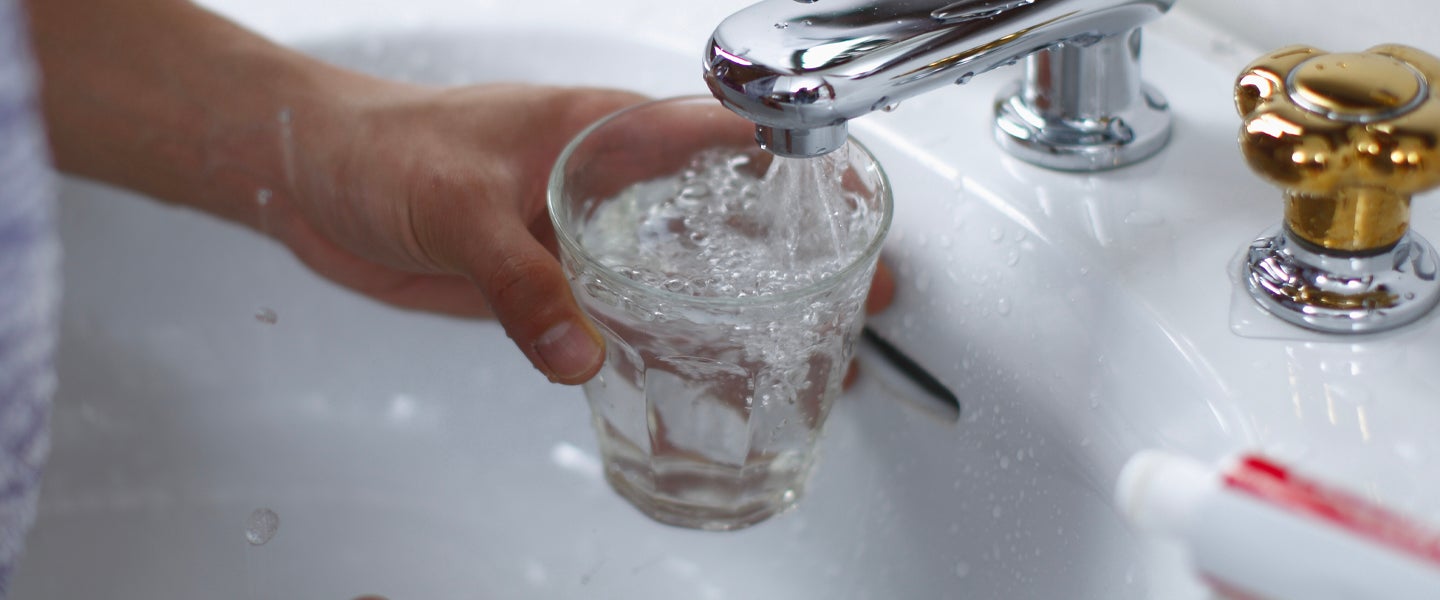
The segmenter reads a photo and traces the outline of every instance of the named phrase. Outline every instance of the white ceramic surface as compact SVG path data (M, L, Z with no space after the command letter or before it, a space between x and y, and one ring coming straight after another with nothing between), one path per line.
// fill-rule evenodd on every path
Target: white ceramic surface
M1440 19L1440 5L1430 0L1383 0L1375 2L1356 2L1352 0L1267 0L1260 2L1249 0L1180 0L1180 7L1214 22L1218 29L1267 49L1298 43L1313 45L1339 52L1358 51L1380 43L1405 43L1434 52L1440 51L1440 39L1436 35L1435 25Z
M1177 118L1174 140L1161 156L1131 168L1089 176L1048 172L999 154L989 136L990 98L1012 73L998 72L857 121L851 129L886 165L898 203L888 257L903 282L896 305L873 325L957 391L965 410L957 423L936 418L877 367L838 403L822 443L823 460L800 509L746 531L721 535L673 529L646 520L604 486L581 391L551 386L528 367L496 325L399 312L348 294L316 278L275 245L245 230L89 183L67 182L62 213L67 293L51 467L14 598L350 598L368 592L410 598L895 598L1204 599L1173 549L1135 537L1110 505L1111 488L1125 457L1154 446L1206 459L1258 448L1433 521L1440 521L1439 441L1429 431L1440 424L1440 347L1434 318L1393 334L1345 340L1233 325L1266 319L1233 300L1228 270L1237 251L1280 217L1279 193L1249 174L1237 152L1230 82L1250 55L1216 30L1181 13L1150 31L1145 52L1148 77L1169 96ZM365 2L336 7L258 1L217 5L242 21L332 60L388 75L449 83L509 79L603 85L611 71L590 62L627 56L632 84L655 96L700 92L698 49L716 20L743 3L517 3ZM264 546L246 541L246 519L263 507L279 514L279 530ZM1415 228L1440 239L1440 203L1417 199Z

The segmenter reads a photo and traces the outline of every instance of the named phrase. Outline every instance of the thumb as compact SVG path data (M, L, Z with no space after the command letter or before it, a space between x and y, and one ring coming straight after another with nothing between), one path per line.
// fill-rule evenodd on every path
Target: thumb
M472 266L472 277L489 302L492 311L509 336L535 367L554 382L572 385L585 382L597 373L604 360L604 339L580 310L571 293L559 261L523 226L512 222L495 228L479 250L480 261Z

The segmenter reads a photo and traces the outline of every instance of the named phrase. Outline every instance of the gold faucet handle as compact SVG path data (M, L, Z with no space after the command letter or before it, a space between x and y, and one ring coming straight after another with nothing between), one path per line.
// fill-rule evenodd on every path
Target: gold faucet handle
M1291 46L1274 51L1250 64L1236 81L1235 103L1244 121L1239 141L1249 165L1263 177L1286 189L1285 224L1290 234L1322 251L1344 254L1372 254L1392 248L1408 232L1410 196L1440 185L1440 90L1440 59L1405 45L1381 45L1360 53L1329 53L1310 46Z

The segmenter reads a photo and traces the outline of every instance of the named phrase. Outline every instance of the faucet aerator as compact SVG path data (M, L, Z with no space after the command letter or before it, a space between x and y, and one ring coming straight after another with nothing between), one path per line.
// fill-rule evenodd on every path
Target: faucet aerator
M820 156L840 148L844 145L848 134L847 124L843 123L836 125L832 125L806 129L790 129L761 125L756 125L756 140L760 147L776 155L793 158L810 158Z

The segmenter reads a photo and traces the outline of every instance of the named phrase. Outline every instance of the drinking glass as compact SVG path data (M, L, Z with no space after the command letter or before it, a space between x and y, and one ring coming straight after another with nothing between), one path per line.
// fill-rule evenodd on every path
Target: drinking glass
M548 202L563 265L578 303L598 327L608 347L601 372L585 385L607 480L618 493L650 517L671 525L712 530L732 530L755 524L794 505L803 492L822 425L838 394L863 325L864 303L893 211L889 184L873 156L855 140L820 159L778 159L755 146L752 125L705 96L654 101L623 110L586 129L561 154L549 181ZM694 218L686 210L712 211L730 201L727 221L746 243L786 243L785 250L765 259L739 253L705 231L688 229ZM729 167L727 180L694 185L695 172L720 162ZM788 187L770 185L779 161L790 161ZM834 263L816 270L807 255L834 251Z

